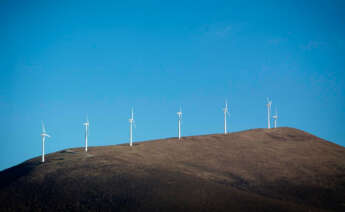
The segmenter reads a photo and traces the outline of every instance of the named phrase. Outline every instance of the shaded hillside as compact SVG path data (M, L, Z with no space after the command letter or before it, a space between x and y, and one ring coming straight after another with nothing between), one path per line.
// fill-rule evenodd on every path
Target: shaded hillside
M127 145L91 147L86 154L82 148L69 149L46 155L46 163L42 164L39 157L27 161L19 165L0 172L0 211L28 210L39 211L154 211L345 211L345 148L296 129L290 128L279 128L275 129L256 129L224 135L220 134L186 137L180 142L175 138L166 139L137 143L131 148Z

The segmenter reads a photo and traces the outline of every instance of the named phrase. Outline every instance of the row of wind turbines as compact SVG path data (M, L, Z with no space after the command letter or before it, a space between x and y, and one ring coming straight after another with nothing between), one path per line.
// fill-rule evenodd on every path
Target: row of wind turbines
M134 119L134 112L133 107L131 110L131 114L129 120L130 127L129 132L129 146L132 147L133 145L133 126L136 127ZM41 132L42 140L42 163L45 162L45 143L46 137L48 138L52 137L46 132L45 126L43 120L42 123L42 134ZM224 116L224 134L228 134L227 127L227 120L228 116L230 119L230 113L227 100L225 102L225 107L223 108ZM85 123L84 121L83 126L85 126L85 152L89 151L88 150L88 141L89 121L87 116ZM268 124L267 128L269 129L271 128L270 124L271 116L271 108L272 102L268 97L267 100L267 118ZM181 106L178 112L177 111L178 121L178 140L181 140L181 133L182 111ZM277 109L275 113L272 117L274 120L274 128L278 127L277 126L278 115L277 111Z

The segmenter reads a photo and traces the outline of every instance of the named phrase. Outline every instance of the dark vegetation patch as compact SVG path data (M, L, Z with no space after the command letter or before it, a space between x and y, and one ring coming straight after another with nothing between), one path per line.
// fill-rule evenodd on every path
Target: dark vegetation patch
M70 149L68 149L60 151L60 153L70 153L72 154L77 153L75 151Z
M7 186L11 185L11 184L16 182L19 178L24 177L30 174L30 172L40 163L36 161L36 162L27 163L23 163L0 172L0 190Z

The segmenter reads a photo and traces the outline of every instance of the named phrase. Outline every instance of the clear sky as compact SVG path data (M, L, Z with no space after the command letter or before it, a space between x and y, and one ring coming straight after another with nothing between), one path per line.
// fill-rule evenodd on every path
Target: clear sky
M273 100L272 109L277 108L279 113L278 125L299 128L345 147L345 5L344 1L222 1L35 1L1 0L0 8L0 170L40 155L41 151L41 120L45 121L47 130L52 136L46 143L46 152L53 152L72 147L83 146L83 123L87 113L90 120L89 146L121 144L128 141L130 108L134 106L136 126L134 130L134 141L140 141L177 136L177 111L181 103L183 110L182 135L192 135L222 133L224 100L229 99L231 113L229 132L266 127L266 96Z

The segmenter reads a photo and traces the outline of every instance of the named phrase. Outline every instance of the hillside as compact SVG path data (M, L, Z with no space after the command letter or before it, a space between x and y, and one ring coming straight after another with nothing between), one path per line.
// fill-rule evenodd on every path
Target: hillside
M278 128L276 129L257 129L233 133L226 135L220 134L184 137L181 142L173 138L136 143L132 148L125 144L113 146L90 147L87 154L82 148L73 148L46 155L46 163L40 163L40 157L33 158L19 165L0 172L0 211L345 211L345 148L302 131L291 128Z

